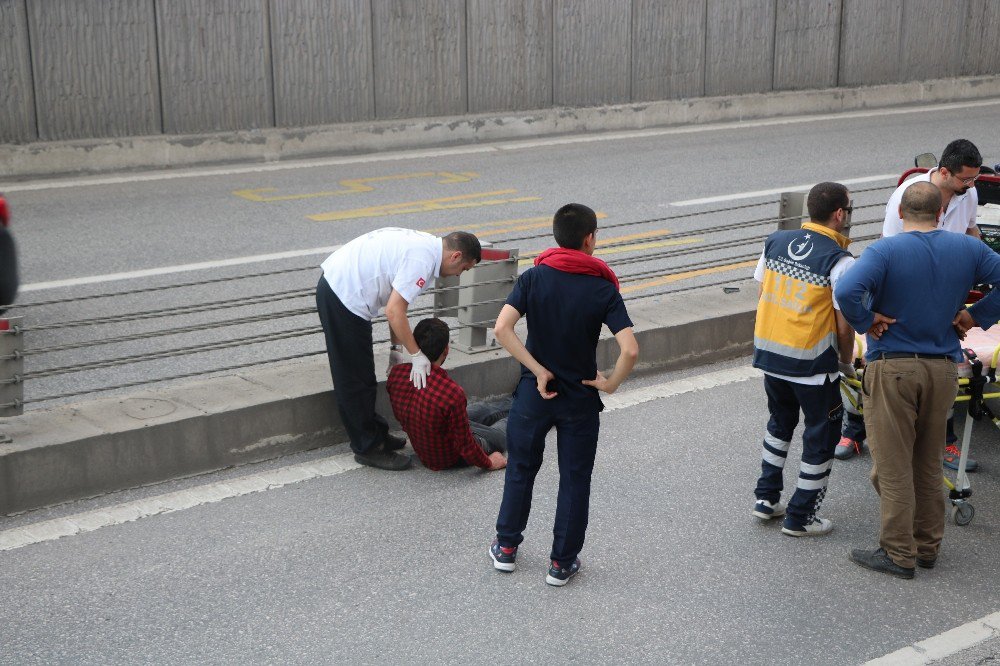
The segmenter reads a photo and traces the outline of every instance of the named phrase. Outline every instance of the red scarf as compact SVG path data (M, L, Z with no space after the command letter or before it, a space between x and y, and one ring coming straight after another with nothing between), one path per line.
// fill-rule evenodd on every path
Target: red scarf
M546 265L558 270L571 273L598 276L610 282L619 290L619 282L615 274L606 262L581 251L559 247L546 249L534 261L534 266Z

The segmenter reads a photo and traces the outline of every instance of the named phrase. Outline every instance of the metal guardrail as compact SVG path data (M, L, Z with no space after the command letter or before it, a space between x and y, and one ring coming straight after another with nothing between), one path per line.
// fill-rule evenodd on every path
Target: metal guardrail
M272 305L314 296L314 288L285 290L243 297L81 319L31 323L32 309L74 302L113 298L316 270L312 265L108 293L37 301L11 305L20 316L0 320L0 417L22 414L25 405L138 386L233 371L324 354L321 349L153 378L121 382L103 387L24 398L24 382L70 374L299 338L319 333L322 329L316 324L142 353L135 353L32 370L30 361L55 353L147 340L180 334L267 323L315 313L312 305L147 331L29 347L26 343L37 334L71 328L85 329L112 324L151 321L185 315L210 313L248 305ZM434 299L431 306L411 308L409 315L456 318L454 346L469 354L488 349L487 336L517 276L520 254L516 249L487 249L479 265L456 278L439 278L437 287L427 292ZM618 273L619 281L626 284L708 268L720 268L759 257L759 243L766 237L765 233L710 244L643 251L613 261L616 270L626 266L755 245L753 253L694 261L675 266ZM643 235L643 243L667 239L676 240L766 226L796 224L802 218L801 199L789 200L783 194L778 217L768 216L719 225L709 229ZM769 201L601 226L605 230L743 210L776 204ZM635 300L732 283L732 279L652 290L628 297ZM547 233L502 239L503 244L550 237ZM627 245L624 241L601 246L604 250ZM853 191L857 193L888 189L884 186ZM853 239L857 241L873 240L877 234ZM882 205L855 206L855 211ZM881 220L855 221L856 226ZM385 322L384 316L376 318L373 323Z

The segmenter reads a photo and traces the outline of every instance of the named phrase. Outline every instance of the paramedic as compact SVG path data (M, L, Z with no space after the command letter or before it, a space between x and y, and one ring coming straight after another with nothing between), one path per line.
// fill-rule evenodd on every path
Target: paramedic
M855 260L846 249L851 240L841 234L852 208L848 190L840 183L822 182L811 188L806 201L810 219L797 230L780 230L769 235L754 276L760 283L755 329L753 366L764 371L764 384L770 416L762 447L761 473L755 489L756 502L751 514L764 521L783 516L782 533L792 536L816 536L831 532L832 521L816 516L825 495L843 410L840 394L838 368L849 373L853 335L832 294L838 280ZM780 501L783 485L783 470L800 410L804 417L803 448L796 488L787 505Z

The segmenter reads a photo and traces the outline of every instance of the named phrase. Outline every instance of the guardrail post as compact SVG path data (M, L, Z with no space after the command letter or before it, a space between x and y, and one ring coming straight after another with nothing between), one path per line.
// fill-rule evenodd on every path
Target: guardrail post
M439 287L459 286L459 289L453 289L435 294L435 316L455 316L462 325L452 346L466 353L475 353L488 350L487 341L487 330L492 327L517 276L518 264L518 250L500 250L483 248L481 263L458 278L445 278L438 281Z
M19 330L23 317L16 317L7 319L0 318L0 417L15 416L23 414L23 383L21 379L23 372L23 333ZM0 442L4 436L0 434Z
M809 220L806 208L806 194L801 192L787 192L781 194L779 202L779 211L778 230L792 230L799 229L803 221Z

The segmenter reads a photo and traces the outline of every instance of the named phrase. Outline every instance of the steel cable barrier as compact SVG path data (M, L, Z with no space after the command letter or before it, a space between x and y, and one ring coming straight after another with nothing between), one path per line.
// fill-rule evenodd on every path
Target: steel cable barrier
M83 293L71 296L14 303L0 322L0 417L22 413L25 405L39 405L159 383L239 371L262 365L299 360L325 354L314 300L318 266L306 265L172 283L106 293ZM666 222L676 224L721 217L783 203L771 200L645 219L600 223L597 255L605 258L618 275L627 302L732 284L750 277L766 236L779 224L798 224L803 214L755 215L747 219L680 229L651 228ZM445 318L457 336L453 345L471 351L488 346L486 337L521 267L530 264L540 248L551 245L551 231L490 239L492 247L518 249L485 252L483 262L460 278L440 279L437 287L424 293L409 310L411 320L431 315ZM882 222L880 209L874 218L853 221L855 244L877 239L881 228L857 229ZM376 346L389 341L386 319L382 315L373 320ZM853 196L891 190L894 184L851 191ZM884 208L884 202L857 203L853 211ZM608 235L636 227L647 227L645 232L617 237ZM78 314L85 307L88 317Z

